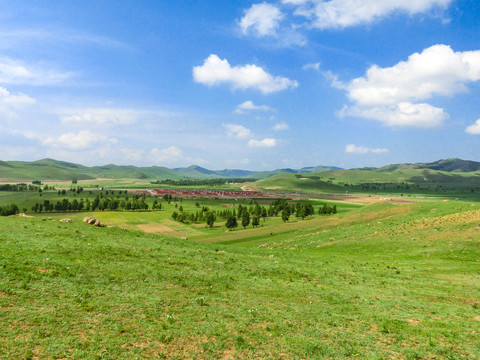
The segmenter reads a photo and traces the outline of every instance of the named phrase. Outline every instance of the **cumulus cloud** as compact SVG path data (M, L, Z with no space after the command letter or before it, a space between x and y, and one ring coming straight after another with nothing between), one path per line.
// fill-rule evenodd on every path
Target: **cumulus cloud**
M276 35L276 30L279 26L279 22L283 19L284 15L277 6L265 2L258 4L254 4L247 10L245 10L245 15L239 22L239 26L244 34L251 32L258 36L272 36Z
M277 124L272 127L273 130L278 131L287 130L289 129L289 125L285 122L281 122Z
M226 131L228 137L232 138L243 139L249 138L251 135L251 130L241 125L233 124L222 124L222 125Z
M77 133L68 132L63 134L58 137L51 137L41 138L40 136L33 134L30 135L30 138L36 138L41 140L42 144L46 146L57 148L72 150L83 150L91 148L99 144L111 143L116 143L117 139L107 137L103 135L91 132L87 130L83 130Z
M284 90L298 87L298 82L287 78L278 76L274 77L263 69L253 64L249 64L242 66L236 66L232 67L226 59L220 59L216 54L212 54L205 60L203 65L193 67L193 77L195 82L201 83L210 86L225 84L230 84L233 89L255 89L267 94Z
M362 105L376 105L393 104L410 99L427 99L436 94L445 95L451 95L466 90L466 83L480 80L480 51L454 52L448 45L435 45L426 49L421 53L415 53L409 56L408 61L403 61L389 68L381 68L375 65L368 70L365 77L354 79L348 86L350 99Z
M0 83L11 84L45 85L58 84L74 76L73 72L61 72L54 69L51 69L36 65L26 64L7 58L0 58Z
M356 1L348 0L332 0L328 1L320 0L283 0L281 3L295 6L294 15L305 17L309 22L311 27L322 29L340 29L363 24L368 24L381 19L396 12L402 12L411 16L428 12L436 8L443 9L447 8L454 0L417 0L413 1L397 0L360 0Z
M36 101L35 99L26 95L21 93L14 95L10 93L7 89L0 87L0 112L8 117L16 117L17 113L16 111L24 107L35 103Z
M261 147L268 148L273 147L277 145L277 140L273 138L266 138L262 140L260 140L250 139L247 145L250 147Z
M465 131L470 134L475 135L480 135L480 119L478 119L474 124L467 127Z
M128 124L135 123L137 119L137 112L133 110L125 109L97 108L91 108L87 109L70 111L74 113L70 115L61 116L60 119L62 122L69 123L90 123L103 124L107 123L116 124Z
M345 151L346 153L355 154L365 154L372 153L376 154L387 153L389 150L385 148L370 148L362 146L357 146L353 144L350 144L346 146Z
M251 101L246 101L239 105L238 105L234 112L234 113L241 114L247 113L251 111L261 111L265 112L269 111L273 111L273 109L266 105L256 105Z
M410 55L407 61L402 61L392 67L382 68L376 65L370 67L364 77L357 78L346 84L335 83L334 87L346 89L348 98L353 102L354 106L344 108L339 115L352 115L375 119L391 126L439 127L448 116L443 109L435 107L429 104L416 102L429 99L437 95L450 96L467 90L467 84L480 80L480 51L454 52L448 45L433 45L422 52Z
M417 104L406 102L401 103L389 106L361 107L362 106L345 107L337 114L341 117L346 116L355 116L379 121L388 126L397 126L395 127L408 126L422 128L433 128L440 127L448 117L444 110L425 103Z

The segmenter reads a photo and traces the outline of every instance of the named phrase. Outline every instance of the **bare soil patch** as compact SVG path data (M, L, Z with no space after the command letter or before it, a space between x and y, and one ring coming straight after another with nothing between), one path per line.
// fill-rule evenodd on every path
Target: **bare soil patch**
M155 223L150 223L148 224L143 224L137 225L138 228L143 231L147 233L159 234L177 237L185 237L185 234L183 234L163 224Z

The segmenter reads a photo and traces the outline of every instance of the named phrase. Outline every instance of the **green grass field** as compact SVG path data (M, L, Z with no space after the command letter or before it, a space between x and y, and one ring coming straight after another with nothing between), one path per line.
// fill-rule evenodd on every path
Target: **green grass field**
M431 201L406 204L383 202L362 206L349 206L338 215L282 224L280 220L268 219L264 227L227 233L223 226L211 231L190 225L189 230L200 232L187 240L134 230L138 225L154 223L159 213L104 213L106 223L116 220L130 227L97 228L81 222L61 223L57 215L28 218L0 216L0 358L133 359L137 358L266 359L476 359L480 357L479 329L480 325L480 204L462 201Z
M301 175L297 174L280 174L248 184L249 186L261 189L281 191L295 191L315 193L348 193L378 194L417 195L421 194L429 196L453 198L457 197L474 199L478 201L480 197L480 176L477 172L457 173L429 170L416 170L408 169L389 172L362 170L342 170L328 171L312 174Z

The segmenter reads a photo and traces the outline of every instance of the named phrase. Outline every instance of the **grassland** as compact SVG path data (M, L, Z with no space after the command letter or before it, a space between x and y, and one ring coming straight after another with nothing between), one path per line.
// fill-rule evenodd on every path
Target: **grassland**
M32 218L0 217L0 358L74 358L78 359L189 358L218 359L270 358L347 359L475 359L480 357L479 329L480 321L480 204L464 201L431 201L401 204L379 202L364 206L347 206L335 216L282 224L274 218L258 229L227 232L219 226L207 237L215 242L204 242L207 230L192 225L187 228L200 232L187 240L133 230L143 223L147 226L170 211L143 213L122 213L124 227L98 228L80 222L60 223L57 216L39 216ZM118 217L118 213L104 213L106 224ZM185 207L194 206L183 201Z
M314 174L279 174L247 185L259 189L272 189L278 191L297 191L315 193L335 193L392 194L410 196L418 194L439 197L459 197L480 200L480 175L475 172L457 173L439 171L427 169L403 169L387 172L368 170L344 170L326 171Z

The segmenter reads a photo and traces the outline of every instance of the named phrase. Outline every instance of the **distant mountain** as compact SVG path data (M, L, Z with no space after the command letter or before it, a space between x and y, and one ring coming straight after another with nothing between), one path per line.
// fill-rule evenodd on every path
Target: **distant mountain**
M235 169L226 169L224 170L220 170L216 171L217 174L222 177L239 177L237 178L244 177L251 177L251 176L256 174L256 172L254 171L243 170Z
M377 174L395 173L424 170L454 173L459 173L480 171L480 162L457 159L446 159L428 163L402 164L395 164L377 168L366 168L346 170L336 167L320 166L297 169L286 168L269 171L252 171L235 169L211 170L195 165L172 169L158 166L142 167L108 164L109 165L89 167L82 165L48 158L32 162L12 161L0 161L0 180L24 181L41 180L91 180L99 178L118 179L148 179L157 180L168 179L172 180L190 178L242 178L263 179L279 174L308 174L324 172L331 172L335 173L349 171L367 171Z
M164 167L153 166L151 167L138 167L134 166L109 164L102 166L97 166L89 167L78 164L46 158L32 162L12 161L0 161L0 179L7 180L23 181L42 180L91 180L99 178L118 179L150 179L154 180L161 179L204 178L249 178L258 179L267 177L282 173L293 173L310 172L314 169L324 170L333 168L321 166L317 167L306 168L298 170L288 169L279 169L271 171L260 172L256 171L223 169L225 170L211 170L198 166L194 165L187 167L171 169Z
M439 171L450 172L472 172L480 170L480 162L459 159L457 158L452 158L448 159L444 159L433 162L427 163L417 163L411 164L407 163L403 164L395 164L386 166L379 168L363 168L358 170L374 170L384 172L390 172L398 170L416 170L427 169Z
M417 164L420 166L424 166L425 168L429 168L434 170L450 172L472 172L480 170L480 162L471 161L458 159L459 158L448 159L440 160L435 162L422 164Z
M330 166L317 166L315 167L305 167L299 170L298 169L298 173L312 173L328 171L337 170L342 170L342 168Z

